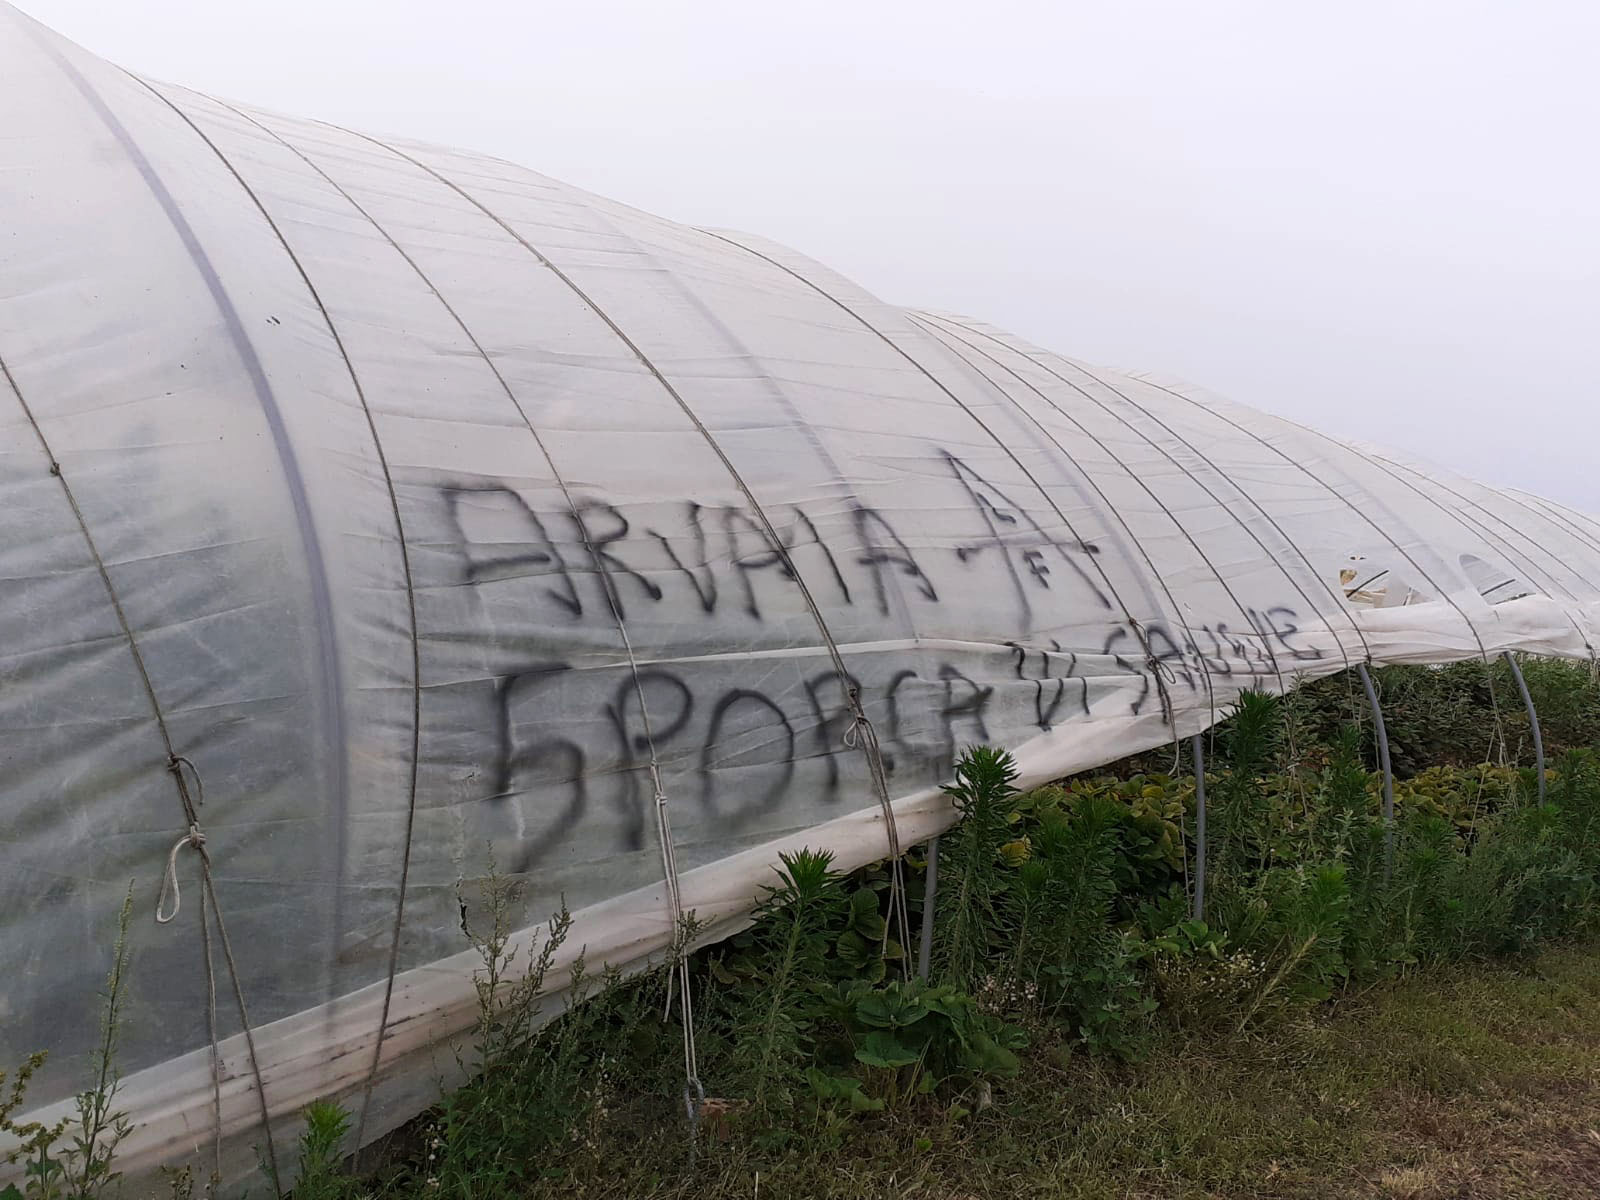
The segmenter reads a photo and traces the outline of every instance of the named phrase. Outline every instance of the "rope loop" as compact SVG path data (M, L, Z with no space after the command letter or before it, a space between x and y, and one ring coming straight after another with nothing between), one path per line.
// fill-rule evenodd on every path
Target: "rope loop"
M1146 642L1145 647L1145 665L1151 673L1169 683L1176 683L1177 679L1176 673L1166 658L1155 655Z
M876 744L876 737L863 707L860 702L859 688L852 683L845 683L845 694L851 720L842 737L842 743L845 748L854 750L863 746L874 748Z
M156 922L163 925L169 923L178 916L181 906L181 896L176 865L177 856L185 846L190 846L203 855L207 839L197 823L191 823L187 833L175 842L169 853L166 870L158 897L155 915ZM169 914L163 912L169 890L174 904Z
M884 820L889 859L890 889L890 917L888 928L893 929L897 924L902 945L909 944L910 928L905 899L905 886L901 846L897 823L889 790L880 741L873 725L860 701L860 688L841 673L840 677L851 720L842 738L843 747L851 750L862 749L865 755ZM908 969L908 958L902 956L902 969ZM887 936L881 948L887 954L888 942Z
M1147 669L1154 675L1159 677L1166 683L1175 683L1177 679L1176 673L1166 661L1153 655L1148 655L1145 661Z
M870 745L869 739L873 739L873 732L869 720L864 713L857 712L852 718L842 738L844 748L854 750L864 745Z

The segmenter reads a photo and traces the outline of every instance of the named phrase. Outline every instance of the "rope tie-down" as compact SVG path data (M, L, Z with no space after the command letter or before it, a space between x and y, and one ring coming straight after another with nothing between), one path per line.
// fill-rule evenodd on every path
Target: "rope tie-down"
M1161 710L1163 721L1171 733L1174 756L1172 775L1179 772L1181 757L1181 743L1175 726L1176 712L1169 685L1177 682L1177 675L1167 660L1155 654L1143 625L1131 615L1126 619L1144 655L1144 665L1153 680ZM1205 675L1209 703L1214 706L1214 699L1208 670Z
M1175 717L1175 709L1168 685L1177 681L1176 673L1165 659L1156 655L1152 649L1147 634L1138 619L1130 618L1128 622L1144 654L1144 664L1153 679L1161 709L1164 723L1173 728Z
M842 739L845 749L864 749L884 819L891 877L891 918L900 935L902 974L909 977L910 931L902 851L879 740L873 725L860 701L859 687L853 683L846 683L845 692L851 719ZM881 947L882 953L887 954L887 937Z
M172 751L168 756L167 769L173 775L188 825L187 832L175 842L170 851L156 904L155 919L158 924L166 925L178 916L181 906L181 892L177 870L177 856L186 846L194 848L201 860L203 873L209 882L209 859L205 849L208 840L200 827L198 809L203 806L204 796L203 781L191 760ZM185 766L194 777L196 795L191 797L184 772ZM170 912L163 912L169 891L174 904Z
M1195 865L1190 903L1194 919L1202 919L1205 908L1207 838L1206 822L1205 759L1202 733L1191 737L1191 747L1196 783ZM1161 707L1163 720L1171 734L1174 759L1171 773L1176 777L1181 767L1181 740L1176 725L1176 710L1168 685L1177 682L1177 675L1168 661L1154 653L1142 624L1130 616L1127 621L1145 655L1144 663L1153 680ZM1202 658L1201 667L1206 685L1212 727L1216 721L1215 696L1209 672ZM1185 890L1190 892L1189 854L1185 843L1184 854ZM1180 815L1180 828L1184 825Z
M203 889L200 896L200 923L207 984L207 1019L213 1106L213 1181L220 1181L222 1168L221 1071L217 1028L216 985L206 893ZM186 847L193 847L201 861L205 883L210 885L209 862L206 850L207 838L197 822L191 822L187 833L176 841L170 851L155 910L155 919L158 925L170 924L181 911L181 893L177 868L178 855ZM169 890L173 901L171 912L163 911Z
M211 929L213 911L240 1018L261 1110L262 1127L267 1130L266 1162L275 1189L279 1189L275 1150L271 1140L264 1090L257 1061L254 1037L233 951L216 896L207 837L199 821L199 808L204 804L204 782L193 761L173 751L168 756L167 770L172 773L188 823L187 832L174 843L169 852L154 914L157 925L167 925L176 919L181 909L181 891L177 866L179 856L185 847L192 848L199 860L201 874L200 927L207 986L207 1021L213 1105L213 1178L220 1181L222 1168L222 1140L221 1062L217 1012L217 985ZM189 792L188 775L194 780L194 795ZM170 912L165 908L169 892L173 901Z
M671 831L668 798L662 779L659 765L653 747L649 766L670 913L673 924L673 952L677 959L675 972L669 976L663 1020L669 1020L673 1000L674 978L681 994L682 1028L685 1080L683 1095L686 1116L690 1129L691 1149L695 1144L695 1136L707 1093L698 1074L698 1059L690 975L686 941L687 935L674 843Z

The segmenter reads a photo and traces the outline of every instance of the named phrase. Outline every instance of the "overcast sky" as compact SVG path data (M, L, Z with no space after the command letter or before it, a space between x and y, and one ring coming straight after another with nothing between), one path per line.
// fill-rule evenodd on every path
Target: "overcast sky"
M703 0L432 0L18 0L24 10L102 55L145 74L292 113L486 151L677 220L760 232L822 259L890 301L971 313L1066 354L1104 364L1157 369L1338 434L1400 446L1493 482L1518 485L1600 512L1600 5L1591 0L1445 0L1317 5L1291 0L1056 3Z

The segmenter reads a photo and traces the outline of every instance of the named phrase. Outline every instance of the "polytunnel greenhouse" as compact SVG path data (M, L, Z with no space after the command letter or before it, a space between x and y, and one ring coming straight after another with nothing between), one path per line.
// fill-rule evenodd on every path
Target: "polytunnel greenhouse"
M528 939L563 901L575 919L555 975L579 952L626 969L664 951L685 911L711 940L746 918L781 849L826 848L850 868L928 840L953 820L939 786L966 744L1008 747L1028 782L1053 778L1201 732L1240 694L1371 664L1435 663L1522 651L1590 660L1600 636L1600 519L1322 434L1162 379L1089 367L969 318L887 305L817 262L754 236L673 224L497 159L284 117L127 74L0 5L0 1037L0 1066L50 1050L29 1099L50 1115L86 1085L108 961L132 881L119 1102L133 1121L119 1160L130 1176L221 1151L226 1176L242 1179L314 1098L341 1098L369 1141L430 1105L477 1004L455 889L491 861L524 885L518 919Z

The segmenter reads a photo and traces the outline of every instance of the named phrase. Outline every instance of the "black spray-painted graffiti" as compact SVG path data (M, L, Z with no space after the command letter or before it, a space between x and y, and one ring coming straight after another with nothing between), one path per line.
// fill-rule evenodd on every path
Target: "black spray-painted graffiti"
M675 780L689 779L703 818L737 828L781 807L799 777L825 802L838 800L859 754L845 748L846 687L855 689L879 730L886 769L906 788L941 777L965 743L1022 739L1095 714L1142 715L1157 692L1198 691L1217 679L1273 677L1287 662L1320 658L1303 640L1300 612L1286 604L1244 609L1235 619L1179 626L1154 614L1133 625L1108 592L1097 545L1053 530L961 458L941 453L976 536L935 550L916 519L849 502L830 514L846 540L823 541L816 516L793 504L766 511L771 527L745 506L687 501L641 528L615 504L589 497L541 510L500 480L448 480L436 486L455 575L437 583L468 591L512 588L527 601L497 665L485 725L495 731L487 804L536 795L540 818L517 869L531 867L589 816L604 812L619 850L640 849L647 841L652 750ZM864 677L814 669L815 659L753 654L744 665L644 660L635 674L612 655L603 670L565 655L576 624L592 644L617 620L678 630L698 619L729 631L802 616L797 573L830 623L858 629L876 620L899 650L850 654ZM925 649L911 631L945 604L937 576L950 569L995 583L993 614L1018 629L1101 629L1098 640L1065 648L1058 637L1022 633L996 647L990 633L960 652ZM680 634L680 645L721 650L718 635Z
M465 579L470 582L520 576L534 569L550 576L543 593L558 613L577 620L589 614L595 598L585 596L586 581L598 575L605 597L626 620L629 605L641 601L673 603L685 594L668 595L669 583L647 572L640 553L658 550L664 572L706 614L717 614L730 595L746 616L761 621L766 613L757 580L768 575L792 586L797 570L805 571L820 603L850 607L866 602L880 615L889 616L893 598L903 591L916 602L938 604L940 596L925 564L885 512L853 501L848 507L852 545L838 553L821 539L814 519L794 504L769 511L778 542L748 507L684 501L682 527L670 535L652 527L637 532L616 505L587 498L561 511L538 513L517 490L495 481L453 481L440 488L451 529L466 558ZM1085 565L1099 547L1054 535L1005 493L952 454L942 457L987 531L981 538L949 548L956 560L984 572L996 559L1013 595L1020 625L1027 625L1039 593L1057 591L1055 567L1064 567L1075 589L1070 598L1109 612L1113 602ZM518 549L497 549L507 542L479 540L474 524L508 520L520 526Z

